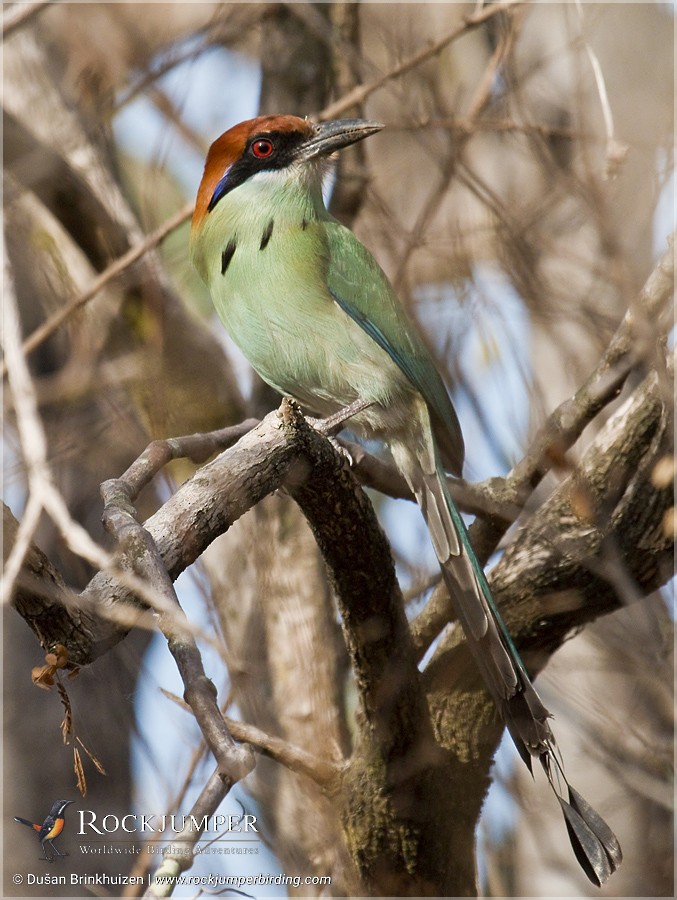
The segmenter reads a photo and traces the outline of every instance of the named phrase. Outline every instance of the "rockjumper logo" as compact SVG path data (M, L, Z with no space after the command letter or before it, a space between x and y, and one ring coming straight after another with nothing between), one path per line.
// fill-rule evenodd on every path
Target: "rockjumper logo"
M163 833L168 830L178 834L184 831L227 833L258 832L255 816L247 814L236 816L217 815L205 816L201 819L191 815L161 815L129 814L119 817L109 813L99 820L96 813L90 810L82 810L79 814L80 827L77 834L84 835L90 831L100 835L106 835L118 832L133 833Z
M68 855L65 851L60 851L53 842L62 832L65 822L65 808L74 801L64 800L55 800L49 813L42 823L36 823L18 816L14 817L15 821L34 830L43 850L43 856L39 859L44 859L48 862L52 862L58 857L62 858ZM52 854L48 853L47 844L51 848Z

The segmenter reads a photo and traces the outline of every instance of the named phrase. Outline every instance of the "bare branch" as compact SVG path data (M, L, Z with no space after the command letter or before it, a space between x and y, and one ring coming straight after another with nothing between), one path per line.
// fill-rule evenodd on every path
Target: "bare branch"
M279 738L269 734L254 726L229 717L223 717L232 735L237 741L249 744L264 755L278 762L292 771L305 775L321 787L335 782L341 768L332 762L317 757ZM183 709L190 710L189 705L168 691L162 692Z
M427 227L439 209L445 198L448 187L455 173L465 145L473 133L468 129L454 145L444 164L440 179L434 185L420 211L407 237L407 241L400 255L394 281L397 290L402 284L407 265L413 252L421 243ZM466 121L470 123L477 119L491 98L491 90L497 73L513 47L516 34L515 16L511 15L509 19L509 25L493 52L471 99L466 116ZM486 9L479 14L485 14Z
M2 22L2 34L5 39L14 31L24 25L40 13L46 8L59 0L37 0L37 2L27 3L16 3L3 15Z
M588 41L584 39L584 47L590 63L602 111L606 136L606 165L604 174L605 178L615 177L629 150L628 145L616 138L613 117L605 80L599 58ZM583 9L580 0L575 0L581 28L583 24Z
M249 744L263 754L278 762L290 770L307 776L319 786L329 786L335 783L340 771L339 767L330 761L318 757L277 737L268 734L250 724L240 722L226 716L225 721L236 740Z
M477 518L469 530L478 558L486 561L519 511L523 509L530 495L555 463L573 446L589 423L619 394L630 372L649 359L653 361L653 352L647 346L645 323L652 322L651 333L655 335L656 324L662 321L663 329L668 325L665 315L671 299L674 285L674 253L671 239L669 247L646 282L635 306L627 312L596 367L573 397L563 402L547 419L536 433L527 452L504 479L496 478L489 482L490 493L502 511L514 510L515 515L508 518L494 515L488 518ZM417 651L421 657L445 625L455 619L447 592L441 588L436 591L412 626Z
M216 452L232 446L243 436L259 424L258 419L249 419L235 426L230 426L210 432L200 433L161 440L153 441L117 481L117 490L123 490L129 502L133 502L144 487L148 485L159 471L170 462L177 459L187 459L196 464L201 464Z
M385 74L365 84L359 85L338 100L326 107L315 116L320 121L332 119L354 106L359 106L373 93L387 83L403 75L434 57L456 40L483 24L494 16L523 5L523 0L502 0L504 1L487 6L467 17L461 26L456 26L436 41L411 56Z
M250 772L254 764L251 752L236 746L224 721L216 700L216 689L205 673L201 656L188 621L181 607L171 579L163 564L151 535L136 521L135 512L126 497L125 487L112 480L101 487L105 503L103 519L105 527L115 536L126 561L140 578L153 586L155 592L165 600L168 611L156 610L158 626L166 638L185 687L184 696L193 713L205 740L216 760L223 780L231 785Z
M121 508L133 498L164 462L186 452L198 459L246 432L237 444L198 471L146 522L145 527L157 546L163 565L173 580L195 560L218 535L224 533L241 515L267 495L292 481L295 485L307 475L309 440L314 435L314 446L328 446L324 438L303 424L303 416L280 419L280 412L270 413L254 430L249 430L252 422L209 434L156 442L124 473L129 483L110 483L105 490L108 495L117 490ZM81 646L73 650L73 662L82 665L90 663L124 637L135 617L143 613L139 598L157 612L167 614L173 606L161 592L131 573L122 571L116 562L105 556L106 569L98 573L78 598L78 607L87 611L97 623L94 635L82 635ZM284 400L282 410L290 406Z
M672 438L668 412L663 404L655 371L651 373L608 421L582 457L580 464L522 529L492 573L492 584L498 601L510 595L512 615L537 623L515 634L518 641L528 641L532 647L553 652L570 630L658 589L672 574L673 535L662 526L665 512L673 506L672 482L656 481L653 476L656 465L669 452Z
M143 896L151 898L171 896L176 884L170 880L193 865L194 849L202 832L187 826L173 839L171 849L163 855L163 861L154 874L154 879ZM195 821L201 822L214 813L231 787L221 778L218 768L211 776L191 810L189 815L193 817ZM188 817L189 824L194 820Z
M79 309L92 299L112 280L117 277L151 250L157 246L174 230L192 216L193 204L188 203L142 241L131 248L112 263L94 279L90 286L65 306L60 309L34 330L21 347L25 354L32 352L56 331ZM2 369L3 379L7 373L7 365L5 362Z

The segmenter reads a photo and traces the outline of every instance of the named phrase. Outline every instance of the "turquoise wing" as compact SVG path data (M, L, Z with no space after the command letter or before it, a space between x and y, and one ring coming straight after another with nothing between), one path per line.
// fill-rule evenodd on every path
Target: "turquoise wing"
M325 223L329 254L327 279L329 290L337 304L380 346L384 349L425 399L431 412L435 434L446 464L450 471L460 475L464 456L463 438L457 416L446 389L428 350L419 333L395 295L383 271L370 253L351 232L334 219Z

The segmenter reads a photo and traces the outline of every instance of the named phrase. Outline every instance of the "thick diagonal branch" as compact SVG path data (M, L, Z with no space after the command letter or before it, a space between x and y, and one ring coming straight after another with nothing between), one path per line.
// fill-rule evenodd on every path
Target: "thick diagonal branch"
M594 369L578 390L554 410L535 434L526 453L505 478L493 478L485 486L495 509L504 511L492 514L490 503L485 506L486 514L477 518L470 529L470 536L479 559L485 562L493 552L510 525L523 509L532 493L552 467L577 441L585 429L605 407L617 398L631 372L645 370L653 365L663 366L657 359L658 348L671 323L670 303L674 288L674 235L666 251L650 275L632 308L628 310ZM439 587L413 625L414 641L420 657L454 615L446 590Z
M586 452L579 465L524 526L490 575L491 588L532 677L536 675L574 628L578 628L632 600L653 592L671 577L674 536L665 518L673 506L673 487L653 477L659 461L672 452L672 430L656 374L652 372L608 422ZM473 744L468 750L488 766L502 727L495 717L487 714L481 727L476 717L483 704L489 712L491 703L478 678L473 677L464 643L454 631L443 638L424 676L439 733L445 745L458 731L465 709L474 708Z

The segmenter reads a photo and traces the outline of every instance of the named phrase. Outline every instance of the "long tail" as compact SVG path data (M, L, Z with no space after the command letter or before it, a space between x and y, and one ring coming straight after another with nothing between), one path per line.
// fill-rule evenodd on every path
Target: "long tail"
M569 784L564 775L554 736L548 722L550 714L534 688L494 601L484 573L473 551L465 525L448 491L444 474L439 463L435 472L429 475L422 471L414 488L431 536L447 587L470 648L487 687L511 735L521 757L531 772L531 756L539 758L562 809L571 842L578 861L592 882L600 886L622 862L621 848L613 832L599 815ZM566 785L568 800L563 798L559 789L560 779Z
M14 817L14 820L19 823L37 831L40 831L41 826L34 823L30 821L20 817Z
M531 758L549 750L554 739L547 720L550 714L531 684L522 662L494 601L483 571L472 549L466 527L447 490L445 477L439 467L433 475L422 474L422 489L419 501L428 526L444 579L477 665L525 764L531 769Z

